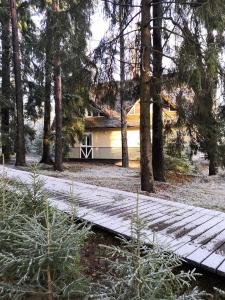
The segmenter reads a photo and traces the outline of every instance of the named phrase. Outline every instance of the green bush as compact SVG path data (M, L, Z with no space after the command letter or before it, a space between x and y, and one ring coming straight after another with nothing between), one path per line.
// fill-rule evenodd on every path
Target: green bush
M5 176L1 179L0 184L3 188L0 193L0 210L5 212L1 214L0 226L0 299L26 299L26 297L43 297L48 300L57 298L64 299L78 299L87 293L88 282L81 267L80 258L80 254L90 233L90 227L83 223L74 222L70 216L55 210L48 205L42 184L39 180L36 173L32 174L33 182L29 188L20 183L10 182Z
M185 157L180 158L168 156L169 155L165 155L165 169L169 171L173 171L184 174L192 174L196 173L196 166L193 164Z
M146 225L139 217L137 207L137 213L133 220L132 239L128 240L122 237L120 238L121 246L107 247L108 251L108 256L104 258L109 267L107 274L102 274L102 278L95 287L97 293L92 295L92 299L129 300L176 300L180 299L186 300L203 299L204 292L200 293L197 288L191 289L191 282L195 280L196 275L194 271L186 272L177 270L182 264L182 260L172 253L159 246L155 241L151 241L147 240ZM149 245L145 245L148 241Z

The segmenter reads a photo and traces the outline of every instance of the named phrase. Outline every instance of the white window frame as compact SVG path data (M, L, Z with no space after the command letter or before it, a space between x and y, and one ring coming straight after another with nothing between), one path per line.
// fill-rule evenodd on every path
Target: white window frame
M86 132L85 131L84 136L90 135L91 137L91 145L89 146L85 144L85 146L82 142L81 140L80 147L80 159L82 159L82 152L85 157L84 159L88 159L88 157L91 153L91 158L89 159L93 159L94 158L93 143L93 133L91 132ZM85 154L82 149L82 148L86 148L86 153L87 153L89 154L85 155ZM89 151L87 152L87 150L89 147Z

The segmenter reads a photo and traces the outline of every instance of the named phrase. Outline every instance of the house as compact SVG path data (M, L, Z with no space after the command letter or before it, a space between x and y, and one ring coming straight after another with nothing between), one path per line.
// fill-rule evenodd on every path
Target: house
M121 160L121 132L120 109L120 100L115 96L113 108L110 104L101 104L106 102L101 102L102 97L99 98L95 97L90 102L86 111L85 122L85 133L81 142L77 140L73 147L70 149L69 156L70 159L90 159L114 161L115 160ZM130 97L128 102L126 100L127 122L127 132L128 142L129 160L139 160L140 156L140 135L139 131L140 125L140 102L134 92ZM164 122L171 122L176 119L176 110L174 102L170 100L168 96L164 93L162 93L163 105L163 118ZM152 116L152 103L150 106L150 112Z

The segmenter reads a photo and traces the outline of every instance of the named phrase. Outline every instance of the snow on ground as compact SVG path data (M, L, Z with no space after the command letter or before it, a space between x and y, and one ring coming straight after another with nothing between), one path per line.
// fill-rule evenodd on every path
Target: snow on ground
M165 183L156 182L155 187L155 191L157 196L162 198L197 206L225 211L225 172L220 170L219 175L207 177L206 172L207 166L205 161L201 161L199 166L200 174L197 176L185 176L177 174L172 182L169 176L169 182ZM65 178L80 182L127 191L137 193L135 192L140 192L140 172L138 166L133 167L128 169L113 165L93 162L70 162L64 164L65 170L63 173L53 171L51 166L39 165L39 172L42 174L60 178ZM29 165L33 162L38 162L37 157L29 157L27 161ZM29 169L27 167L20 169Z
M225 211L225 173L220 171L220 174L215 176L201 176L193 177L193 181L183 184L173 185L169 184L169 189L163 191L159 191L158 196L162 196L167 198L171 200L202 207L209 208L217 210Z

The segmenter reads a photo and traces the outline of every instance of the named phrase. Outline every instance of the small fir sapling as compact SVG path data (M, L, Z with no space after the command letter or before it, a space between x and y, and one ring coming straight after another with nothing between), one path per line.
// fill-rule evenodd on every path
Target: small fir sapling
M182 261L176 255L164 249L156 243L154 238L152 242L147 239L146 223L139 217L138 207L139 207L137 200L137 207L132 222L132 227L131 229L132 237L129 241L125 237L120 237L121 246L104 247L108 250L108 256L103 258L109 266L109 272L102 274L101 280L94 286L95 290L92 293L92 299L129 300L150 300L175 299L189 300L203 299L204 293L200 293L197 288L191 289L191 282L195 280L197 274L193 271L186 272L182 271L179 272L175 270L182 265Z
M70 216L56 210L48 205L46 194L43 191L43 186L35 172L32 176L33 181L30 187L26 188L22 185L17 185L12 188L9 193L1 191L0 196L4 201L7 213L0 222L0 299L24 299L27 297L42 297L49 300L57 298L64 299L82 299L87 293L88 280L84 275L80 261L80 253L90 233L90 227L83 223L73 223L75 216L73 216L72 221ZM6 178L0 180L1 185L5 186L5 190L8 191L6 184ZM0 201L2 207L4 202ZM25 205L23 201L27 201Z

